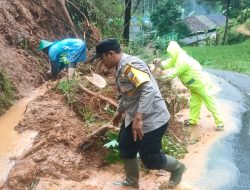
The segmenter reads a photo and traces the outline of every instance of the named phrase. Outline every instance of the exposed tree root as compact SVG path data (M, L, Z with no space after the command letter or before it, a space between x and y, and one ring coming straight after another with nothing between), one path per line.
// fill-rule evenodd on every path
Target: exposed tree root
M82 90L88 94L93 96L97 98L98 99L104 100L105 101L109 103L116 108L118 107L117 103L113 100L104 96L94 92L86 88L82 85L79 85Z
M85 139L79 144L79 148L83 151L85 151L91 148L95 143L96 139L101 137L110 129L114 130L118 130L120 129L111 125L104 125L102 126L93 132Z
M45 139L44 139L32 147L28 150L24 151L20 157L18 158L21 160L25 158L31 154L36 151L48 141Z

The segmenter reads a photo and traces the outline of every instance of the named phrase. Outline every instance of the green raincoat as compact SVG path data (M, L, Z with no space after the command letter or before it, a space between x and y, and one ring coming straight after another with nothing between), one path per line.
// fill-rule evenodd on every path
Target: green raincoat
M169 70L168 74L164 77L173 78L178 76L184 85L189 89L191 94L190 103L190 113L189 115L191 124L197 124L200 114L201 106L203 102L207 108L212 114L214 119L217 126L223 125L223 122L219 112L219 110L214 97L211 92L212 84L210 77L203 71L201 66L198 61L197 61L187 54L175 41L171 41L167 49L167 51L169 58L162 62L162 69L166 70L167 69Z

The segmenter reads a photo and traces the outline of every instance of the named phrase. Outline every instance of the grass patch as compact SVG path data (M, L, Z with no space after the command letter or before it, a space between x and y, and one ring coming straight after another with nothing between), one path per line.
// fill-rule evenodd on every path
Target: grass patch
M2 115L5 111L6 110L12 105L14 98L14 93L15 89L11 82L10 81L7 77L3 70L0 69L0 115Z
M188 52L188 54L192 56L202 64L203 66L212 68L228 70L234 71L247 74L248 75L250 75L250 40L246 40L245 42L238 44L234 45L216 46L192 47L187 47L183 48Z

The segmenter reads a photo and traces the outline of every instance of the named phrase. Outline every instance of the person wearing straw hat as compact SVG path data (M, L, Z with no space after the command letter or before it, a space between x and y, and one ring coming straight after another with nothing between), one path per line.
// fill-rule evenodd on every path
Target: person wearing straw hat
M71 76L73 75L75 66L76 67L77 62L85 62L86 60L86 54L87 48L86 44L83 40L74 38L67 38L69 39L64 39L60 41L51 42L46 40L41 40L39 44L38 50L42 51L43 52L47 55L48 55L51 65L51 74L53 78L57 77L60 72L65 68L67 68L69 72L67 73Z

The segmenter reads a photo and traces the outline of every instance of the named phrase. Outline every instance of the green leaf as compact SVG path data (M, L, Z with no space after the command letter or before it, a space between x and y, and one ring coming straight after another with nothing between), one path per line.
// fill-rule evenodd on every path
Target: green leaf
M113 147L117 147L119 144L116 139L113 140L105 144L104 143L104 147L109 148Z

